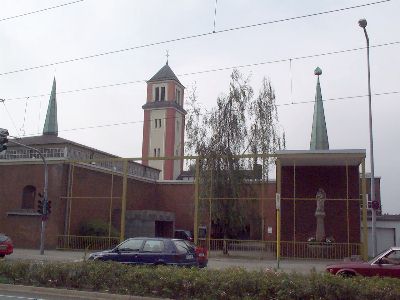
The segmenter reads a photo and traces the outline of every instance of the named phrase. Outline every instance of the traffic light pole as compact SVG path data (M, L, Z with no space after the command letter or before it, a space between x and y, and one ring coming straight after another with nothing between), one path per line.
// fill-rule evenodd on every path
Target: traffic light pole
M37 149L23 144L15 141L16 140L9 140L8 142L21 146L34 151L39 154L39 155L43 161L44 165L44 189L43 206L44 210L47 209L48 203L48 166L45 158L43 154ZM44 255L44 251L45 231L47 218L47 214L42 214L41 226L40 243L40 255Z

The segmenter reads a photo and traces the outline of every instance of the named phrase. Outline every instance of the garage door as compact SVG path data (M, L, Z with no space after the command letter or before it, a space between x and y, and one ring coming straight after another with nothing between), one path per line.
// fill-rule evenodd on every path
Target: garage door
M393 228L376 228L377 242L377 253L379 253L386 249L390 247L395 246L395 229ZM372 237L371 228L368 228L368 252L369 256L372 256Z

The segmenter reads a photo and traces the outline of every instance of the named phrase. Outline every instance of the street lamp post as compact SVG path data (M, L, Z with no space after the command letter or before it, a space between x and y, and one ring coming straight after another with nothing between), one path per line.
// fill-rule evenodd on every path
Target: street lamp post
M368 87L369 109L369 123L370 145L370 153L371 175L371 181L370 185L371 189L372 219L372 244L373 256L376 256L377 252L376 226L376 216L375 193L375 188L374 165L373 143L372 120L372 110L371 95L370 74L370 70L369 47L369 38L366 29L367 23L366 19L359 19L359 26L363 28L366 40L367 46L367 54L368 76Z

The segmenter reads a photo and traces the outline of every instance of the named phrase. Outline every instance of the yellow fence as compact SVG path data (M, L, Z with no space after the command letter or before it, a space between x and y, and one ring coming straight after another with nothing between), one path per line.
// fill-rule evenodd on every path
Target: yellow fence
M101 250L113 248L118 245L120 241L119 237L108 237L86 236L62 235L59 235L57 241L57 249L61 249L82 250L86 249L95 250Z
M284 241L280 243L280 250L282 258L293 258L316 259L342 259L348 257L357 256L361 255L362 244L358 243L329 243L307 242L284 242Z
M217 256L224 253L228 253L230 256L243 257L270 258L272 259L276 257L276 241L249 240L220 239L199 239L199 245L208 249L209 249L209 256Z
M358 243L328 243L306 242L280 242L280 257L285 258L323 259L341 259L354 256L361 256L362 244ZM199 239L199 245L208 249L209 249L209 256L217 256L224 253L228 253L230 256L243 257L269 258L273 259L276 258L277 245L276 241L246 240L218 239Z

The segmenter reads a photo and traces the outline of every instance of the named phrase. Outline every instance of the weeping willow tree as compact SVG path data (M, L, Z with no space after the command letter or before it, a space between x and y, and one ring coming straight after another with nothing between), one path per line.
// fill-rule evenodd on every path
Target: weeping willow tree
M274 90L269 80L264 77L258 96L254 97L254 92L249 83L249 77L245 77L235 69L230 76L229 92L218 97L216 106L209 111L201 108L197 98L196 87L191 90L187 103L186 144L186 152L199 156L200 184L200 198L212 198L212 223L219 228L221 237L228 238L238 238L246 229L246 221L254 212L246 201L236 201L240 198L255 196L250 187L252 178L267 180L273 161L267 157L261 157L250 159L244 159L237 156L244 154L252 154L273 153L277 150L285 147L284 134L280 133Z

